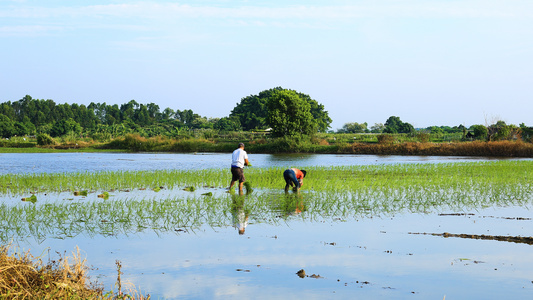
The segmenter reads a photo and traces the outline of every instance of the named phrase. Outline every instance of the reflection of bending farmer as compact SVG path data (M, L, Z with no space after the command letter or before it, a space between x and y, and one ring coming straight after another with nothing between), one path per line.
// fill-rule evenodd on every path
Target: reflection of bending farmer
M300 170L295 168L291 168L284 171L283 175L286 182L285 191L287 192L289 188L289 186L294 187L295 187L297 192L303 184L303 179L306 175L306 171L304 170Z

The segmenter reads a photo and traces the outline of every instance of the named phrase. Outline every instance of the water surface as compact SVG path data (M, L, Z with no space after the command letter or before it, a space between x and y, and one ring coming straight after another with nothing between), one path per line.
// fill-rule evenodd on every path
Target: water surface
M533 294L533 246L528 244L463 238L448 238L417 233L464 233L479 235L530 236L533 216L532 205L499 207L469 207L451 210L437 205L434 210L425 212L396 212L364 216L356 212L343 217L309 217L305 211L281 212L268 215L270 219L260 218L264 212L249 211L244 234L239 234L237 229L242 217L237 211L234 217L219 224L203 225L193 228L173 227L168 230L141 229L137 230L116 230L109 234L85 230L77 231L72 235L56 232L40 237L26 233L14 240L20 247L44 258L57 256L56 252L70 254L78 246L93 269L90 274L108 289L113 289L117 275L115 263L118 259L122 264L122 278L156 299L399 299L527 299ZM230 154L106 153L52 153L48 154L0 154L0 173L60 173L65 172L228 168ZM487 160L480 157L433 157L354 155L280 155L250 154L250 160L254 167L285 166L290 167L389 164L402 163L434 163ZM143 199L186 199L182 191L163 190L157 193L148 191L116 192L107 201L139 201ZM69 203L73 205L102 200L92 193L85 197L74 197L68 193L38 195L38 205L49 203ZM10 206L34 204L22 202L16 197L3 195L0 201ZM303 268L308 276L300 278L296 273ZM277 197L283 195L282 190L268 192ZM45 224L27 224L28 228Z
M186 154L180 153L0 153L0 174L15 173L47 173L117 171L161 170L174 169L186 170L195 169L215 169L228 168L231 163L231 154L215 153L190 153ZM412 163L437 163L492 160L497 158L472 157L432 156L390 156L368 155L320 154L253 154L249 153L249 159L253 167L278 167L337 166Z

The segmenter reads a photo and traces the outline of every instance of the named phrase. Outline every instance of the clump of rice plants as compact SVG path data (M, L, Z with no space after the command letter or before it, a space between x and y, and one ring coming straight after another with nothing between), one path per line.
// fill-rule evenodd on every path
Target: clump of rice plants
M188 186L186 187L182 190L191 192L195 191L195 187L193 186Z
M25 202L30 202L35 203L37 202L37 198L36 195L31 195L33 196L22 198L21 200Z
M86 196L88 195L88 191L86 190L82 191L74 191L74 196Z
M251 182L247 181L246 180L243 184L244 188L245 186L246 192L247 194L252 193L253 190Z
M109 197L109 192L105 191L101 194L98 194L97 197L99 198L108 199Z

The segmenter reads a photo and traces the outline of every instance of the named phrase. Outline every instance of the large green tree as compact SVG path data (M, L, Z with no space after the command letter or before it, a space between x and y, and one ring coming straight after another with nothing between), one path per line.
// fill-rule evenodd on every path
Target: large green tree
M238 117L243 130L247 131L257 129L265 129L269 127L267 120L268 112L267 102L275 93L287 90L280 87L262 91L257 95L251 95L241 99L241 100L231 112L229 117ZM326 132L332 121L323 105L319 103L308 95L291 90L288 90L295 93L303 100L309 104L310 111L313 116L318 131L322 132Z
M413 126L411 124L402 122L399 117L395 116L390 116L387 120L384 125L385 125L385 129L382 131L385 133L411 133L415 131Z
M278 87L260 92L258 95L251 95L241 99L241 102L237 104L231 112L229 116L239 118L243 130L247 131L257 129L266 129L268 126L266 120L268 110L266 105L268 100L274 92L282 90L282 88Z
M288 90L281 90L273 93L267 103L268 112L267 117L267 123L272 129L272 134L277 137L286 136L308 135L316 133L317 129L317 124L311 112L311 105L306 100L301 98L296 91Z

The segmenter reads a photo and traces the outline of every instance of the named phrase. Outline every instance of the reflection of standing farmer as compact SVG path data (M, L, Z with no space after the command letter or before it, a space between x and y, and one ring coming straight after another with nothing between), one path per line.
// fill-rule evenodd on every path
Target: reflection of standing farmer
M286 182L285 191L287 192L289 188L289 186L295 186L297 192L303 184L303 179L306 175L306 171L304 170L300 170L295 168L291 168L284 171L283 175Z
M241 196L233 196L233 199L231 207L231 211L233 218L234 224L235 226L238 230L239 235L243 235L245 232L246 226L248 225L249 211L244 209L244 198Z
M244 148L244 144L239 142L239 148L233 151L231 168L232 178L229 188L230 192L235 182L235 181L239 181L239 193L243 194L242 193L243 189L243 184L245 180L243 170L244 166L249 166L248 156Z

